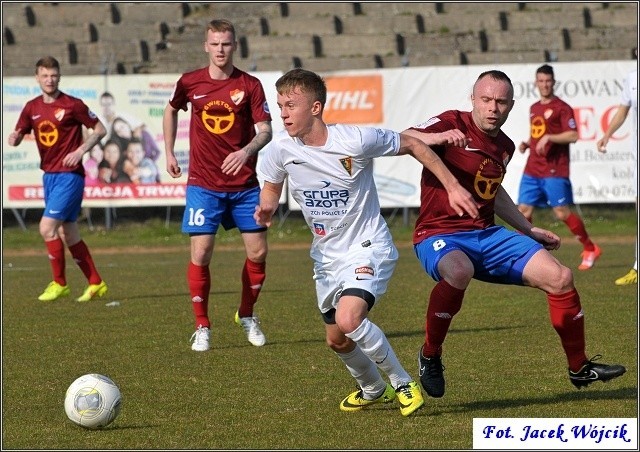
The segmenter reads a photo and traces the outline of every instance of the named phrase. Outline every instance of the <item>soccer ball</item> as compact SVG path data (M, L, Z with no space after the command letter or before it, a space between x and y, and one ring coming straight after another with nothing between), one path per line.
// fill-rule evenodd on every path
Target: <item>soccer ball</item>
M115 420L121 410L121 394L117 385L106 376L94 373L84 375L76 379L67 389L64 404L67 417L76 424L82 427L90 429L98 429L106 426Z

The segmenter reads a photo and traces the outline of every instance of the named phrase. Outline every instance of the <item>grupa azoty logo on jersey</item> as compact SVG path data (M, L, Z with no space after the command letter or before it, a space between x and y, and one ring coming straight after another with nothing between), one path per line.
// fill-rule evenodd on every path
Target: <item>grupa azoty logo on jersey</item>
M314 189L307 189L302 191L305 206L310 208L333 209L341 209L346 208L349 198L349 190L345 189L332 189L330 183L325 181L320 182L325 187ZM329 211L322 212L318 212L318 215L324 216L333 214Z

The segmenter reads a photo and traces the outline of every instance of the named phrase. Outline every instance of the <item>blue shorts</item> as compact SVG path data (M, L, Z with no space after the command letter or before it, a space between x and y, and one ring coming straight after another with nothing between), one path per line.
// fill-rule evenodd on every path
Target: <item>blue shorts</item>
M85 182L84 178L77 173L65 172L60 173L44 173L43 177L43 181L45 208L42 216L44 216L65 222L75 222L80 212L83 198Z
M553 177L539 178L523 174L520 184L519 191L518 204L523 204L538 207L555 207L560 206L573 205L573 198L572 185L569 178Z
M473 278L482 281L501 284L523 285L522 275L524 267L534 254L544 248L541 244L529 237L501 226L493 226L482 230L462 232L432 236L415 245L414 250L424 269L436 281L443 279L437 269L439 261L448 253L455 250L459 250L465 253L473 263L474 269Z
M241 233L246 232L258 232L267 230L266 227L258 225L253 217L256 207L259 203L260 187L238 192L219 192L188 184L186 194L186 203L182 225L182 232L192 234L216 234L220 224L227 230L237 227Z

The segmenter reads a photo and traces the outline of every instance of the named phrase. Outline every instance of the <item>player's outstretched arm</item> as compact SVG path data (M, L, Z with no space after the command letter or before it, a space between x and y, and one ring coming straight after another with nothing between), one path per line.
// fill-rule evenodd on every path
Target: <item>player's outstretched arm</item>
M624 122L627 116L631 106L629 106L622 104L617 107L618 108L607 129L604 135L601 139L597 141L597 147L598 151L602 153L606 153L606 147L610 138L621 126Z
M450 205L460 217L466 213L473 218L476 218L479 214L477 205L471 194L464 188L459 183L443 162L435 152L421 140L409 134L403 133L399 134L401 139L399 155L407 154L411 155L436 176L445 188L447 192Z

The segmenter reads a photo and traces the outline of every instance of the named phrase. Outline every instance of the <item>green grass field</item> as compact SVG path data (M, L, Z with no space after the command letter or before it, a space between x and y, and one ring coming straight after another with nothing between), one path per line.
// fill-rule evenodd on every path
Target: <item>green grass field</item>
M316 307L308 248L310 233L297 217L271 229L266 283L256 309L268 340L264 348L253 347L232 319L239 301L240 273L244 255L237 232L221 232L211 268L213 281L210 303L213 349L205 353L191 352L189 341L194 326L185 275L189 242L173 221L167 229L160 218L137 223L121 221L113 230L83 228L83 235L110 290L106 297L82 305L74 301L86 282L68 254L67 271L72 296L47 304L36 299L50 279L49 265L34 222L25 233L15 226L3 227L2 356L2 447L10 449L471 449L473 417L637 418L638 406L638 286L617 287L612 282L633 264L637 218L633 209L582 209L589 231L604 253L592 271L578 272L580 245L544 212L538 215L539 224L561 234L564 243L555 255L573 270L586 315L587 355L603 354L602 362L625 364L627 372L622 378L578 391L568 381L565 359L557 336L550 324L544 294L532 288L490 285L473 280L445 344L447 394L441 399L426 398L425 406L409 418L401 417L397 403L375 406L357 413L341 413L337 403L356 387L342 363L325 344L323 324ZM400 251L400 260L387 294L371 313L372 320L382 327L408 371L417 379L417 351L423 340L426 301L434 283L421 269L410 246L411 229L395 218L391 227ZM103 431L89 431L73 425L65 416L63 402L66 388L79 375L94 372L106 374L118 384L124 397L121 415ZM116 300L120 306L106 306Z

